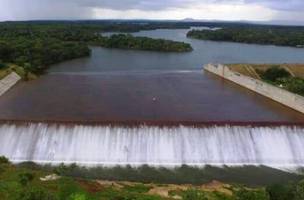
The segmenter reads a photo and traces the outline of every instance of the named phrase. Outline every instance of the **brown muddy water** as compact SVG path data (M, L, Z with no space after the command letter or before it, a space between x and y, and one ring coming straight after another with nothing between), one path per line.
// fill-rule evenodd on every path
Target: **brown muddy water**
M227 121L238 122L304 122L304 115L292 110L261 96L215 76L201 71L135 71L131 72L114 72L87 74L50 74L33 81L20 83L16 87L0 98L0 120L18 120L57 121L113 121L124 122L128 121L177 122L185 121L198 122L206 122L210 121L219 122Z
M61 122L72 121L87 122L131 122L174 123L187 122L191 123L200 122L244 122L255 123L260 122L291 123L304 122L304 115L290 109L252 92L210 74L202 72L203 64L210 63L304 63L304 49L219 42L202 41L185 38L187 30L156 30L136 33L135 35L169 39L188 42L193 46L194 51L190 53L166 53L109 49L93 47L91 57L69 61L51 67L48 73L33 81L20 83L0 98L0 120L50 121Z

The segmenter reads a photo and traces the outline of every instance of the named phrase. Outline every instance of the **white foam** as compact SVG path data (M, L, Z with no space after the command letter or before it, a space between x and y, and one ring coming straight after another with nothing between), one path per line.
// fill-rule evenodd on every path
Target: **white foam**
M258 128L248 127L211 127L201 128L179 127L168 128L152 127L144 127L130 128L99 126L63 125L32 124L26 125L19 125L5 124L0 126L0 155L3 155L16 162L27 161L56 164L63 163L75 163L87 165L132 165L136 166L146 164L154 166L178 166L184 164L195 166L213 165L217 166L224 165L232 166L249 165L264 165L277 168L295 168L304 166L304 129L297 127L278 127L272 128L262 127Z

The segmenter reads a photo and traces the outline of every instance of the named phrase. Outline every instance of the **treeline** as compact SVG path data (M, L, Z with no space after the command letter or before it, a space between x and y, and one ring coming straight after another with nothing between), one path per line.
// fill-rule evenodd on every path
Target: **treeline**
M101 43L99 44L102 46L108 48L117 48L126 49L145 50L154 51L173 52L188 52L193 50L190 44L168 40L160 39L154 39L146 37L135 37L129 34L116 34L109 37L107 37L103 38Z
M187 33L187 37L204 40L221 41L225 41L245 43L256 44L274 45L283 46L300 47L304 47L304 29L301 27L280 27L263 26L259 27L243 27L223 28L215 31L205 30L192 30Z
M29 41L20 39L22 40L16 41L0 41L0 58L3 62L12 63L16 64L23 67L27 70L34 73L40 73L44 71L49 65L57 63L63 61L84 56L90 55L90 50L87 45L83 43L62 41L57 39L51 39L47 40L37 39Z
M102 46L109 48L136 49L142 50L183 52L192 50L191 46L188 44L166 40L160 40L141 37L133 37L130 35L115 35L111 37L102 37L100 31L134 31L142 29L140 28L149 29L156 26L146 26L139 24L107 24L107 25L75 23L71 22L70 23L40 22L17 22L15 23L0 23L0 63L7 63L16 64L24 68L25 71L31 72L37 74L44 72L45 69L52 64L72 59L91 55L89 45Z
M37 74L42 73L49 65L71 59L90 55L90 50L86 42L94 39L93 34L85 31L65 28L66 29L56 29L41 27L35 27L37 26L23 28L18 26L12 26L8 27L4 26L0 26L0 62L17 64L22 67L27 71Z

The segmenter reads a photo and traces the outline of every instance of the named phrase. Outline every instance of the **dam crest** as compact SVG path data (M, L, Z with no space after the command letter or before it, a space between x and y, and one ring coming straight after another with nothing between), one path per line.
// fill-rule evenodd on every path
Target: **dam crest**
M254 165L263 165L276 168L292 168L304 166L304 128L293 126L261 127L237 126L188 127L184 126L168 127L146 126L130 127L81 125L47 124L42 123L16 124L7 123L0 125L1 140L0 145L0 155L6 156L13 162L31 161L45 164L76 163L80 165L92 166L100 165L104 166L123 165L129 165L133 166L144 165L172 167L184 164L194 166L214 165L218 166L225 165L231 166Z

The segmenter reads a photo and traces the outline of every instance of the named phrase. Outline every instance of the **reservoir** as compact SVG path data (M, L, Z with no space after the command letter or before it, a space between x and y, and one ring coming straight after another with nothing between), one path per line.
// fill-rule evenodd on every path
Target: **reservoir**
M0 155L4 155L15 161L35 161L45 163L76 162L82 164L128 164L139 165L144 164L165 166L186 164L193 165L265 165L279 168L304 167L304 136L302 127L293 125L304 123L304 115L211 74L203 72L203 64L211 63L304 63L304 49L295 48L194 40L185 38L188 30L155 30L135 33L133 35L176 40L191 43L195 51L187 53L171 53L110 49L92 47L92 57L77 59L52 66L46 74L33 81L19 83L11 90L0 98L0 135ZM209 123L208 127L192 127L201 123ZM153 126L128 126L135 124L153 124ZM234 123L244 123L246 126L228 126ZM92 122L98 125L78 125ZM272 125L260 127L259 123ZM124 125L115 127L115 123ZM168 128L166 124L175 126ZM282 126L288 124L293 126Z
M203 72L203 65L210 62L215 63L304 63L304 49L272 46L253 45L234 43L195 40L186 38L187 30L164 30L144 31L133 34L135 35L189 42L193 47L195 51L187 53L172 53L109 49L97 47L92 47L92 57L77 59L52 66L47 74L34 81L20 83L5 95L0 98L0 120L39 120L62 121L167 121L192 121L201 122L212 121L300 122L304 122L304 116L292 110L233 84Z

